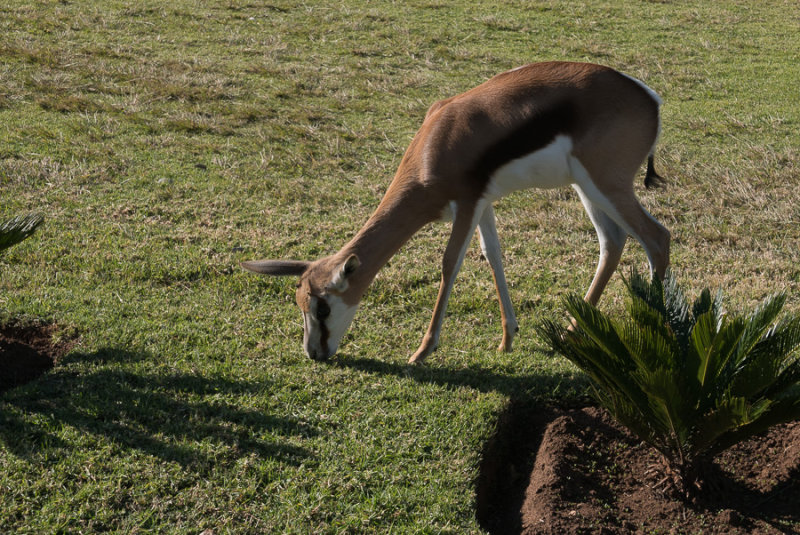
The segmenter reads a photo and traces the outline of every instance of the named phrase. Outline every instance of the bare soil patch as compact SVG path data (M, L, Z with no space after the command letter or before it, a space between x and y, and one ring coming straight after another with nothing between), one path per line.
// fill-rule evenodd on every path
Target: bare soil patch
M52 367L59 357L66 353L71 345L69 341L54 342L53 335L56 329L54 325L39 324L27 325L12 325L0 326L0 393L30 381L40 376Z
M618 426L604 410L592 408L561 410L518 411L520 417L527 413L529 430L512 432L488 448L478 491L479 517L484 527L492 533L557 534L715 533L736 534L800 534L800 422L775 427L766 434L724 451L709 468L709 488L695 504L686 504L655 489L659 475L648 471L657 463L657 454ZM503 458L501 446L513 457ZM525 421L517 420L517 428L526 426Z

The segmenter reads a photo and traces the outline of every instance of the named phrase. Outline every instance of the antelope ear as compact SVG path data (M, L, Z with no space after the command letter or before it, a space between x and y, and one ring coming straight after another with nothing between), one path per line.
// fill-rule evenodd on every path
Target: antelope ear
M327 286L327 289L338 292L344 292L348 286L348 278L357 270L360 265L360 261L357 256L353 254L346 259L336 271L331 281Z
M277 276L297 276L302 275L308 268L311 263L306 261L286 260L258 260L254 261L246 261L241 263L242 268L255 273Z

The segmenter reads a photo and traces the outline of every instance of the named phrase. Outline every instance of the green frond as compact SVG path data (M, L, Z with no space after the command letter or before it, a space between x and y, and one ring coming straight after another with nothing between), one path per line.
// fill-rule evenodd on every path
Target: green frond
M712 357L711 352L717 332L717 321L715 313L711 310L706 311L697 316L690 334L690 343L688 348L690 360L699 383L701 387L705 385L706 379L709 375L709 369L712 365L711 361Z
M606 354L620 364L623 368L632 369L634 365L626 348L619 336L612 321L599 310L576 295L569 295L564 300L567 310L574 319L580 331L584 333Z
M693 324L693 318L690 314L690 306L686 297L682 290L678 285L677 278L673 276L672 272L668 270L664 282L664 301L668 323L673 333L673 337L681 348L686 348Z
M778 294L765 299L744 322L744 327L734 352L730 357L730 361L725 365L731 367L726 377L731 377L734 372L753 349L769 332L786 301L786 295Z
M610 353L588 336L586 332L581 330L574 332L561 327L550 321L546 321L538 327L539 334L550 341L554 349L560 353L583 370L599 388L599 392L608 391L630 400L627 402L641 405L646 403L646 399L631 375L630 358L620 358L618 353ZM605 404L603 400L598 398L601 403Z
M705 375L701 382L701 404L697 407L702 413L714 407L727 389L729 373L725 373L726 368L737 348L742 338L747 325L746 319L739 317L735 317L724 322L714 338L712 346L708 349L708 358L704 365Z
M697 418L695 425L693 440L693 450L698 453L705 451L723 435L751 422L749 407L746 399L742 397L734 397L720 401L714 410Z
M686 416L689 408L686 404L687 400L684 392L680 388L674 370L662 369L641 375L646 384L646 391L650 407L660 431L667 438L668 442L675 451L683 451L689 436L690 428L687 424Z
M688 357L696 366L697 377L702 393L703 403L699 408L702 412L713 406L717 398L724 392L725 388L720 389L721 384L725 382L721 375L727 364L730 360L742 338L748 324L743 318L735 317L726 321L724 317L720 320L713 309L702 314L695 323L690 339L689 353Z
M22 241L31 235L43 221L43 216L39 214L31 214L27 215L14 217L5 221L0 224L0 251L10 247Z
M619 334L629 353L638 366L650 371L660 368L674 369L683 367L680 357L680 349L669 328L655 321L647 325L642 322L638 322L631 320L622 320L619 329Z
M645 299L635 295L632 295L626 305L626 309L630 319L645 326L654 327L665 330L670 329L663 307L655 307Z
M607 357L599 351L596 345L582 333L572 332L551 321L545 321L538 328L539 334L549 340L554 349L586 372L594 380L604 385L609 384L605 376L620 372L614 366L606 363Z
M653 425L656 419L649 407L631 403L629 399L616 395L611 395L607 392L598 392L594 395L602 405L607 408L614 418L641 439L664 453L671 451L671 445L663 440L664 434L662 429L658 429Z
M793 317L776 323L749 351L740 357L737 368L731 373L728 383L730 394L752 397L763 394L771 397L800 381L800 317Z
M800 420L800 389L792 395L777 399L771 402L769 406L759 417L754 419L749 423L736 428L718 437L714 443L708 447L707 454L714 455L737 443L762 433L774 426Z
M712 298L710 289L705 288L700 294L694 302L692 306L692 317L696 319L702 315L710 312L719 324L723 316L724 311L723 304L723 297L721 291L718 291L714 297Z
M775 381L764 390L763 395L769 397L776 397L780 398L793 390L800 390L800 354L796 354L797 346L795 346L795 353L791 359L787 359L784 367L780 372Z
M657 278L651 280L640 274L634 270L628 279L623 279L631 298L637 298L642 300L659 313L663 318L667 316L664 297L664 288L660 280Z

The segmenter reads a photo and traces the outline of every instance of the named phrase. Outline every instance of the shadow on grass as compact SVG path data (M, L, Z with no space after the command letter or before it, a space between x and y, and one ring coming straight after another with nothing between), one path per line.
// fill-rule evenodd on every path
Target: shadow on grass
M483 448L476 486L476 516L482 528L492 534L516 534L522 532L522 517L521 512L530 475L546 426L563 408L583 406L590 402L586 394L589 386L588 378L584 374L542 373L519 375L507 374L475 365L465 368L456 369L431 366L412 366L367 359L344 357L333 361L334 365L350 368L369 373L407 377L419 382L430 383L453 388L466 387L483 392L500 392L511 400L505 411L499 416L495 432Z
M467 387L482 392L499 392L509 397L516 403L545 403L558 401L560 405L586 404L587 400L588 379L583 374L539 373L516 375L511 371L507 374L477 365L457 369L424 365L416 366L362 358L344 357L331 361L332 365L358 370L364 372L410 378L418 382L454 387Z
M94 353L70 355L65 363L81 361L97 364L97 370L74 372L67 366L24 387L7 392L0 404L0 439L11 452L24 458L69 456L71 446L58 436L58 429L68 425L86 434L102 437L123 448L137 450L166 461L176 462L187 468L202 472L249 455L272 459L295 465L311 455L307 450L286 443L286 438L293 436L315 436L316 430L308 424L293 418L273 416L258 410L242 408L229 399L238 396L267 396L269 382L249 382L185 373L166 373L131 371L131 364L143 360L154 360L149 354L114 349L105 349Z

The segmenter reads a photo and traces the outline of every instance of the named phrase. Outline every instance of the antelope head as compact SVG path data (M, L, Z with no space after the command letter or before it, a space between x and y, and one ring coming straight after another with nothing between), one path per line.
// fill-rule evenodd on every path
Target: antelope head
M321 259L314 262L287 260L266 260L248 261L241 264L244 269L261 274L276 276L299 276L296 294L296 300L303 316L304 334L303 338L304 350L311 359L319 361L326 360L336 352L343 336L350 325L358 308L360 296L351 291L351 278L361 265L357 255L351 255L343 261L339 260L334 256Z

